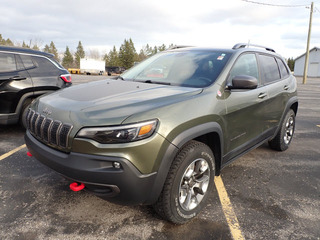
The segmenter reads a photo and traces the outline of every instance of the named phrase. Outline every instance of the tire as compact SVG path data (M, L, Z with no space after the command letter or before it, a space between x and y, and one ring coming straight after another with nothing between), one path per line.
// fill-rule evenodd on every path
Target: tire
M22 107L20 114L19 122L22 127L26 129L27 128L26 117L28 109L32 101L33 100L29 98L25 100Z
M279 151L283 151L287 150L292 140L295 128L295 114L294 112L291 108L287 113L277 134L273 139L269 141L269 147L273 149Z
M158 200L153 206L156 212L164 219L176 224L182 224L190 220L198 214L203 209L206 204L206 201L213 187L215 172L215 162L213 154L210 148L206 145L200 142L194 141L190 141L179 152L173 162L170 169L162 191Z

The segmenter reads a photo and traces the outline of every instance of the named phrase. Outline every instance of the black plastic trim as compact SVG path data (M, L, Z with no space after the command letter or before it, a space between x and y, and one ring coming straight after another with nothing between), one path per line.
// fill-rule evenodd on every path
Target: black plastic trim
M223 150L223 141L221 141L222 137L222 130L219 124L215 122L210 122L192 127L181 133L173 139L172 144L170 144L165 153L163 157L159 168L158 173L154 181L153 187L151 189L149 197L145 203L151 204L155 202L158 198L161 192L171 166L171 165L180 149L189 141L196 138L209 133L218 133L220 139L220 143L221 153ZM216 160L221 162L221 158Z
M72 152L68 154L53 149L40 142L27 131L25 135L25 142L30 152L36 159L65 177L77 182L83 182L88 186L87 189L96 195L102 198L115 203L128 205L135 204L144 204L150 196L151 189L154 184L157 174L156 172L149 174L141 174L130 161L124 158L109 156L93 155L76 153ZM115 162L119 162L121 166L120 168L115 168L113 164Z

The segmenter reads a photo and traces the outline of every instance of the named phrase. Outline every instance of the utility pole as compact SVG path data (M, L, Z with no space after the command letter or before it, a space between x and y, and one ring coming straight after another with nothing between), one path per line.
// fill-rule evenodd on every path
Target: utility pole
M306 84L307 80L308 65L309 59L309 47L310 43L311 29L312 23L313 7L314 3L312 1L311 5L310 14L309 26L308 35L307 44L306 53L305 62L304 71L303 80L303 84Z

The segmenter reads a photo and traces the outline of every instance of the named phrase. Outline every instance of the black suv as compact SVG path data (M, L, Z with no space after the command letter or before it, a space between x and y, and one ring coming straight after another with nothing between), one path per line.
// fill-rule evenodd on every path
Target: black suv
M68 71L61 66L54 58L52 54L34 50L15 47L0 46L0 124L14 124L20 121L21 125L25 125L25 115L29 105L33 99L45 93L51 92L71 85L71 76Z
M178 48L162 52L149 58L129 70L117 78L83 84L38 98L31 106L27 116L28 129L25 136L26 144L31 154L43 163L71 180L82 184L72 183L70 187L76 191L84 188L103 198L122 204L152 204L157 212L166 219L175 223L181 224L196 216L205 205L208 197L213 188L215 175L219 175L221 170L237 158L267 141L273 149L283 151L288 148L293 136L298 105L296 81L282 57L269 48L248 47L244 44L237 44L231 49Z

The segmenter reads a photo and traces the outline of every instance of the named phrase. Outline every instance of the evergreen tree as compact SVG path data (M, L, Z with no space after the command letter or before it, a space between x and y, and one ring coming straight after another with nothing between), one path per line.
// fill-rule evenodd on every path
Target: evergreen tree
M75 54L75 63L77 68L80 68L80 59L85 57L85 53L81 42L80 40L77 47L77 50Z
M23 40L22 47L25 48L30 48L29 44L28 46Z
M1 33L0 35L0 45L5 45L5 38L4 40Z
M58 51L54 43L53 42L52 40L49 47L49 53L55 54L54 55L55 59L58 61L60 61Z
M152 56L153 55L157 54L158 50L158 49L155 45L152 52Z
M164 51L166 50L166 46L167 45L163 44L162 45L158 47L158 50L159 52Z
M39 46L36 44L34 45L33 45L32 49L35 50L40 50Z
M294 68L295 62L293 58L289 58L287 61L287 63L291 71L294 71Z
M50 49L48 45L46 44L43 50L45 52L50 53Z
M103 57L103 59L105 62L105 66L110 66L109 63L110 62L109 55L107 52Z
M73 57L70 51L68 46L67 45L66 50L64 53L64 56L62 60L62 65L66 68L68 68L73 67L74 61Z
M14 44L9 38L5 41L5 45L8 46L14 46Z
M119 52L119 58L121 66L125 67L127 69L133 66L136 59L137 54L133 43L131 38L128 40L125 39L123 44L121 46Z
M153 51L152 47L148 46L150 45L148 43L144 48L144 52L147 57L149 57L153 55Z
M0 45L10 46L14 46L13 42L8 38L9 39L4 39L0 33Z
M110 51L107 58L108 62L106 62L106 66L115 67L115 66L119 66L121 65L119 59L119 55L117 51L115 46L114 45L113 50Z
M144 51L145 50L141 49L139 54L138 57L138 61L140 62L147 58L147 56Z

